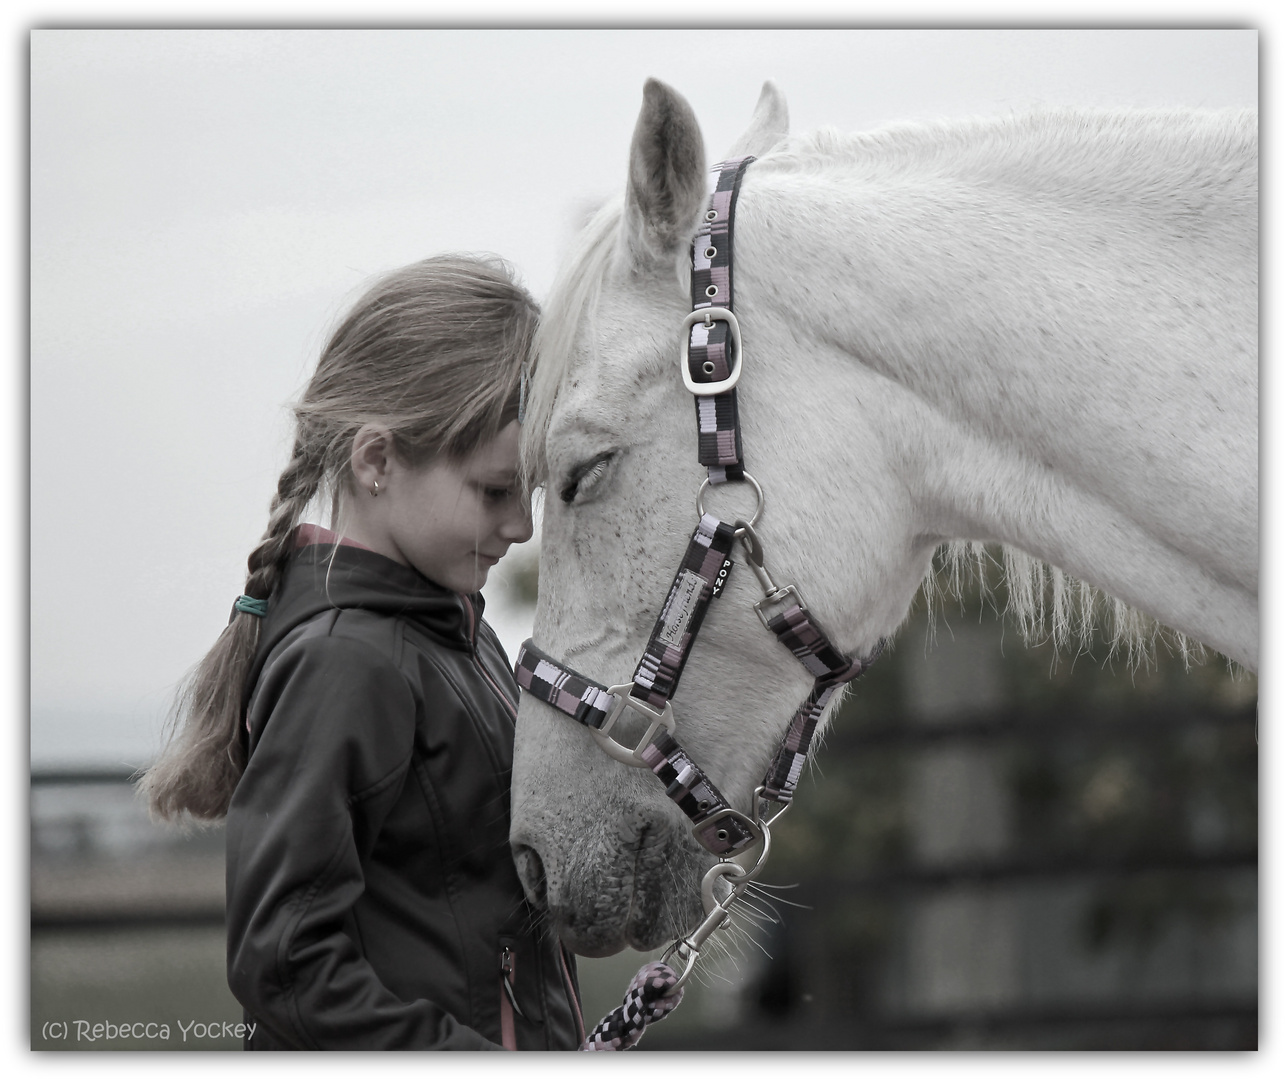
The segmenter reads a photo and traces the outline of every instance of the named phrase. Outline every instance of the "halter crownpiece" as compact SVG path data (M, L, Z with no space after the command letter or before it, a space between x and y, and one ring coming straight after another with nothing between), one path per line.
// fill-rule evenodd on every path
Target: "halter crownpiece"
M735 386L742 370L741 335L733 310L733 242L736 200L746 168L754 158L748 156L721 163L712 169L713 187L709 205L692 243L691 301L693 310L683 323L687 331L686 356L680 361L685 384L695 396L698 425L698 461L707 467L711 484L741 479L745 475Z
M702 888L706 917L694 931L673 944L665 954L685 957L687 966L670 993L682 988L707 937L727 922L729 906L758 873L768 855L771 825L790 805L819 720L836 689L861 675L884 647L882 640L868 657L855 661L836 649L810 613L796 586L778 587L764 567L762 546L754 528L763 506L763 491L744 466L736 391L744 367L741 334L733 308L733 231L737 193L750 156L714 166L710 202L692 246L692 312L684 320L680 367L685 386L694 394L698 428L698 459L709 470L697 499L699 520L630 683L609 688L577 672L525 641L518 654L514 677L523 689L586 726L608 755L628 765L648 768L665 784L667 794L692 821L695 839L722 860L709 870ZM811 692L796 710L760 786L754 791L750 815L738 812L678 743L671 703L689 655L711 603L722 595L738 544L766 595L753 606L760 620L815 678ZM702 498L706 485L745 481L755 489L759 503L750 520L728 523L705 511ZM610 733L627 710L640 714L647 723L646 732L633 748L616 741ZM728 877L732 895L719 902L713 894L716 880ZM751 868L730 860L750 853L757 842L762 844ZM763 819L760 802L777 803L781 808L770 820Z

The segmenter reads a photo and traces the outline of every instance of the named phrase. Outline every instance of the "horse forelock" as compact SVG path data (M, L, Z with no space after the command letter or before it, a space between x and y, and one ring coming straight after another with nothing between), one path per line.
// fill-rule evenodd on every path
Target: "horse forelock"
M542 313L534 339L531 372L526 402L521 449L521 475L528 491L544 482L547 469L545 444L559 389L569 372L581 324L591 311L617 253L624 200L617 198L602 205L578 235L571 252L564 262L542 306Z
M603 286L615 275L630 273L632 268L625 264L630 255L622 235L624 196L617 196L601 205L577 237L544 302L533 345L533 363L524 416L521 455L521 474L528 493L547 479L546 440L560 390L572 372L579 341L592 326L593 317ZM677 289L688 290L691 254L683 245L674 255L674 280Z

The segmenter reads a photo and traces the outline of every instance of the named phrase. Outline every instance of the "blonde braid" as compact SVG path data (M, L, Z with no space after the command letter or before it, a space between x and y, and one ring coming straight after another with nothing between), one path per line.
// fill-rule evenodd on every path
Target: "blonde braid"
M245 687L258 645L261 618L242 612L236 612L211 650L181 688L174 719L189 718L181 733L173 730L164 752L139 781L154 814L171 819L185 811L198 820L213 820L225 816L236 783L245 767L245 744L241 730ZM281 474L270 508L269 525L260 543L249 556L245 594L267 600L279 584L290 553L292 531L324 479L323 457L308 451L302 440L297 440L291 462Z
M269 506L269 522L261 541L247 559L248 573L244 591L246 595L259 599L269 599L276 588L290 556L293 531L308 505L318 492L325 475L324 453L318 453L307 446L302 437L295 444L291 461L280 475L276 491Z

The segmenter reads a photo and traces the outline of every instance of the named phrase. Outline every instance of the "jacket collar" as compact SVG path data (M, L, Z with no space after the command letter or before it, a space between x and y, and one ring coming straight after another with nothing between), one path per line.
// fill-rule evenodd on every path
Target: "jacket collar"
M416 571L351 540L315 525L302 525L295 530L295 552L272 599L261 630L257 660L260 664L275 645L299 624L327 610L355 608L408 619L450 648L472 652L484 605L481 594L463 595L444 588Z

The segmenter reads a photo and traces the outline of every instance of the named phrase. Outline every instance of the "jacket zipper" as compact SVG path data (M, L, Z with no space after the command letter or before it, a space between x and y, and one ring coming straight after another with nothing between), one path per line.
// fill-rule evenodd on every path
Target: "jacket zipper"
M512 718L516 721L517 715L514 707L486 668L478 654L477 641L477 619L470 601L464 595L460 593L461 601L469 620L469 638L471 645L471 655L475 664L495 694Z
M514 1013L523 1019L527 1019L518 1004L513 986L515 975L516 956L509 945L504 945L500 952L500 983L501 987L500 1004L502 1044L506 1050L517 1051L514 1021Z
M566 992L577 1027L580 1044L584 1044L586 1036L581 1004L571 977L565 946L559 940L558 948L560 967Z
M501 985L500 1008L502 1044L506 1050L517 1051L514 1018L515 1013L524 1020L528 1019L519 1006L514 989L516 970L516 955L510 945L503 944L500 953L500 981ZM477 619L470 601L461 594L461 600L469 621L469 638L472 646L471 653L473 661L496 696L516 722L517 716L515 709L486 668L478 654L477 643ZM576 1023L580 1042L585 1040L584 1024L579 1002L570 976L563 944L558 942L559 962L563 981Z

